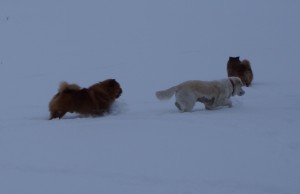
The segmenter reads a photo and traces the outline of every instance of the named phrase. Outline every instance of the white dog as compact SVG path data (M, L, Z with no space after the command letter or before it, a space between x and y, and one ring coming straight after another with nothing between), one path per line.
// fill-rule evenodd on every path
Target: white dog
M215 109L221 106L227 106L232 107L232 103L229 97L236 95L241 96L245 94L244 90L242 88L243 84L240 78L236 77L230 77L225 79L213 81L207 81L193 80L184 82L178 85L165 90L160 91L156 92L157 98L161 100L166 100L171 98L175 94L176 101L175 104L178 109L182 112L188 112L192 110L196 102L200 102L204 103L206 109L210 110Z

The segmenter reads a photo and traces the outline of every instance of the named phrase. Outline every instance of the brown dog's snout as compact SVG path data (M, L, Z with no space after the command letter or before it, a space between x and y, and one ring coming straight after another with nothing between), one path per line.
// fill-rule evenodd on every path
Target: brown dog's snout
M120 88L119 93L116 98L119 98L121 95L123 91L122 92L122 88Z

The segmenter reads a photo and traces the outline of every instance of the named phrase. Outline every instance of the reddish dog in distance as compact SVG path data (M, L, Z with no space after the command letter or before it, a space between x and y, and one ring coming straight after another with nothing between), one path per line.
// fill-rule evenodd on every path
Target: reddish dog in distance
M243 84L247 86L247 87L250 86L253 79L253 74L250 63L247 59L245 59L242 61L240 61L239 57L229 57L229 59L227 63L227 69L228 77L230 77L234 76L238 77L242 80Z

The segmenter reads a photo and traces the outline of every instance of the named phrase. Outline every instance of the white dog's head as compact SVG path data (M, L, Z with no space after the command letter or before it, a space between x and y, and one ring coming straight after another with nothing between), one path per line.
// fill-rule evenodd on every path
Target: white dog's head
M229 79L232 85L233 89L232 96L236 95L241 96L245 94L245 92L242 88L243 84L240 78L238 77L229 77Z

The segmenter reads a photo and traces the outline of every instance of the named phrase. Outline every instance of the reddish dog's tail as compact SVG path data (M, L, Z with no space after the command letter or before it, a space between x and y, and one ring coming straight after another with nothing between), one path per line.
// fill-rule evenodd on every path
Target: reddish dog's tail
M247 69L251 70L251 68L250 61L246 59L245 59L241 62Z
M248 60L244 59L241 64L245 67L244 78L243 76L243 81L247 87L250 85L253 79L253 74L250 63Z
M66 82L62 82L59 87L58 91L59 93L69 90L76 90L76 91L81 89L80 86L79 86L76 84L69 84Z

